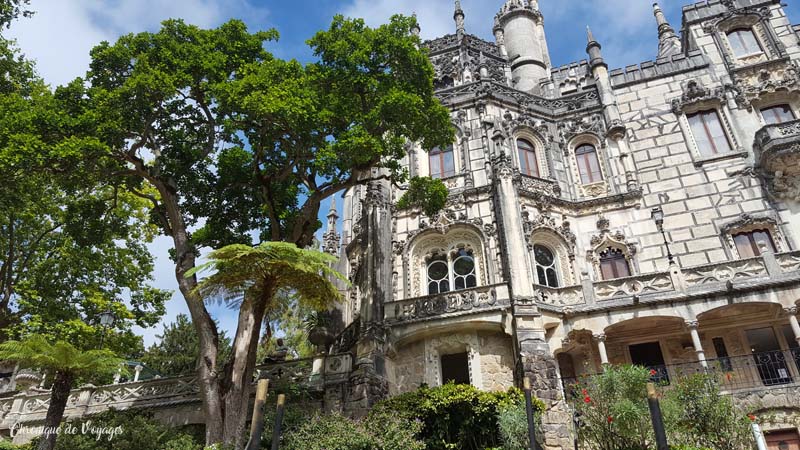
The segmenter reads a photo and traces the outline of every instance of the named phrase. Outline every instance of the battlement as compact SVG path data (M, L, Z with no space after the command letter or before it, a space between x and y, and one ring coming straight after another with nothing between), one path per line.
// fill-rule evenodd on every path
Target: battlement
M637 65L632 65L628 66L624 69L615 69L610 72L611 81L614 88L618 88L650 80L708 67L710 63L708 57L699 50L693 50L685 54L679 54L666 58L643 62Z

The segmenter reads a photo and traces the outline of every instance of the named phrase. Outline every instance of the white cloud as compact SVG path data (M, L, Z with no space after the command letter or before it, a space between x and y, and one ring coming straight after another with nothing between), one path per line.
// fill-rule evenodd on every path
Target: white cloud
M162 20L179 16L189 23L204 27L212 27L232 17L244 17L250 23L262 20L267 14L265 10L254 7L244 0L38 0L31 5L36 12L32 18L18 20L12 26L8 36L16 39L27 57L37 62L37 70L44 79L52 85L64 84L79 76L83 76L88 68L90 60L89 53L92 48L103 40L112 41L126 33L156 30Z

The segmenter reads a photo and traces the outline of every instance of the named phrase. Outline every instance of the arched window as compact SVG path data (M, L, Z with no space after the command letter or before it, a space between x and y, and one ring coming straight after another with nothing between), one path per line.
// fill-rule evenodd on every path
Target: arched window
M534 245L534 255L536 270L537 284L554 288L560 286L556 265L556 258L554 253L548 248L542 245Z
M785 104L782 104L760 109L761 114L764 120L767 125L775 125L795 120L796 118L790 106Z
M762 53L763 51L752 29L746 28L742 28L740 29L736 29L727 33L728 40L735 56L740 58L756 54Z
M769 250L775 253L775 244L773 239L769 230L763 229L758 229L753 231L738 233L733 235L733 239L739 254L740 258L744 259L756 257L761 255L761 251L758 245L759 242L764 242Z
M518 139L517 142L518 153L520 162L520 169L521 173L528 176L539 177L540 175L534 146L529 141L522 139Z
M471 252L465 249L461 249L456 252L452 253L450 258L443 256L436 256L428 262L427 269L428 295L438 294L448 292L452 290L460 290L473 288L477 286L477 280L475 262ZM455 289L450 289L452 285Z
M693 138L701 155L706 156L711 156L732 152L731 145L717 111L713 109L711 110L706 110L687 115L687 119L690 125Z
M443 150L437 146L429 152L430 177L439 179L451 177L455 175L455 171L453 146L449 146Z
M585 144L578 147L575 152L577 164L581 179L582 184L590 184L599 182L603 180L603 178L596 149L593 145Z
M631 276L630 266L622 250L610 247L600 253L600 266L602 278L605 280L609 280Z
M436 294L450 291L449 268L447 260L443 255L432 260L427 266L428 288L428 294Z

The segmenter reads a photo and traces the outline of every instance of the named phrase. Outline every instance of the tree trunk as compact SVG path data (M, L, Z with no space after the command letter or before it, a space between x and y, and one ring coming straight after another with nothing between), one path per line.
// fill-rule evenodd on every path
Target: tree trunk
M62 420L67 402L71 391L74 378L70 373L58 371L55 376L51 391L50 403L47 412L44 423L44 432L41 440L38 446L38 450L51 450L55 447L57 435L56 432Z
M224 399L224 444L231 446L236 450L244 449L246 425L248 416L250 393L256 362L256 357L261 327L267 306L272 299L272 289L265 289L266 295L260 299L245 299L240 308L236 334L233 344L231 359L226 366L224 384L225 388Z
M186 277L186 272L195 267L196 257L180 208L177 196L165 183L158 180L150 180L160 193L169 223L169 228L175 249L176 259L175 276L190 313L193 324L198 335L199 345L197 376L206 428L206 446L223 441L223 410L222 395L219 377L220 376L218 357L219 338L216 325L205 307L203 300L196 291L197 277Z

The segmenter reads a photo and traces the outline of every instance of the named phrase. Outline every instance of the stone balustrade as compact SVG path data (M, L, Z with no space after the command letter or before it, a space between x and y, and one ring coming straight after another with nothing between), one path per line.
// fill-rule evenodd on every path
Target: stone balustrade
M748 278L752 278L768 276L769 274L763 257L731 261L689 268L683 271L683 275L686 280L689 287L730 281Z
M426 296L387 303L385 307L385 319L389 322L401 322L417 320L470 312L477 312L510 305L507 284L498 284Z
M579 305L585 303L583 296L582 285L576 285L574 286L555 288L540 286L535 287L539 292L543 303L559 306L570 306Z
M657 292L672 291L674 288L669 272L662 273L654 273L599 282L594 283L595 296L598 301L602 301L614 299L620 297L627 297Z

